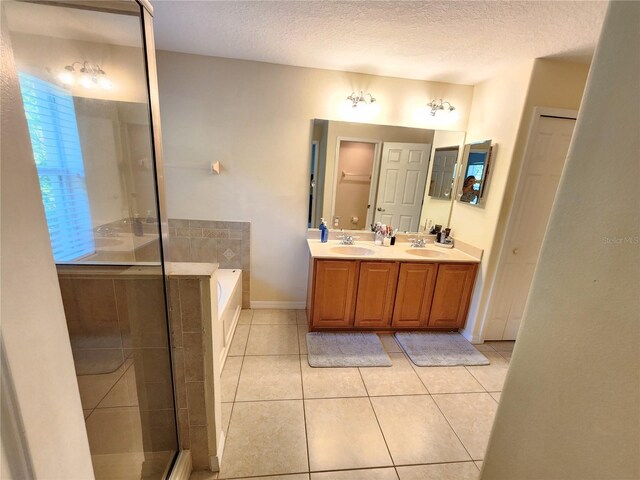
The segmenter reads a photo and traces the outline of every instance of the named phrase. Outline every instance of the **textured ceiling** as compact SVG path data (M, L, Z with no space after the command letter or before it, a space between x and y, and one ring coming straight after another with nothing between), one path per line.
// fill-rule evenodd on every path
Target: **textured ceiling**
M600 31L607 2L553 1L386 1L344 2L322 1L210 1L161 0L154 2L157 49L299 66L358 72L414 79L473 84L495 75L496 71L509 65L540 57L552 57L589 63Z

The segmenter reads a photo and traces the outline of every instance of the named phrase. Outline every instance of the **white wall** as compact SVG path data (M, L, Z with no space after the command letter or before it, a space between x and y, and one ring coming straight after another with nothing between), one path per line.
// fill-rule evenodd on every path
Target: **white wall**
M6 359L13 381L35 478L90 479L94 477L67 327L41 199L40 189L26 124L11 47L2 9L2 29L1 128L3 139L1 146L1 279L2 301L1 305L2 335Z
M640 295L640 213L637 193L640 188L640 136L640 57L637 52L640 41L640 2L611 2L593 64L569 154L552 213L485 459L482 476L483 480L512 479L612 480L640 478Z
M159 51L157 56L163 135L168 211L169 217L252 222L252 263L251 294L254 301L304 302L306 297L308 253L305 241L308 197L310 142L314 117L352 122L357 114L344 99L354 90L370 91L378 100L376 109L357 119L369 123L426 128L465 130L473 87L295 67ZM455 105L461 117L454 122L443 126L427 114L426 103L433 98L445 98ZM171 164L189 164L205 166L213 161L220 161L224 170L220 176L209 175L205 170L171 168Z

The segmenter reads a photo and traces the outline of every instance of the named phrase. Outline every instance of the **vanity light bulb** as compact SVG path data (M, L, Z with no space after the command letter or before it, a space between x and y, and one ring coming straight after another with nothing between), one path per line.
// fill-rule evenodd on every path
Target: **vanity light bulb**
M74 75L72 71L65 70L58 75L58 78L63 84L68 85L74 85L76 80Z
M79 83L85 88L90 89L94 87L95 85L93 80L90 75L86 74L82 74L80 78Z
M109 78L108 79L105 75L101 75L98 79L98 83L100 87L106 90L111 90L113 87L113 85Z

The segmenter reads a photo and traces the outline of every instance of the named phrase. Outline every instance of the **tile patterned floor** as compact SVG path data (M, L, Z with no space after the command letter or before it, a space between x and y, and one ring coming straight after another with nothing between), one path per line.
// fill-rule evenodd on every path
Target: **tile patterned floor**
M346 368L311 368L308 364L305 338L307 321L305 311L243 310L222 376L223 424L226 434L226 444L220 473L194 472L191 480L235 479L270 480L476 480L478 476L513 347L513 342L488 342L478 348L490 359L492 365L471 367L418 367L411 362L391 335L381 335L381 340L393 363L392 367Z

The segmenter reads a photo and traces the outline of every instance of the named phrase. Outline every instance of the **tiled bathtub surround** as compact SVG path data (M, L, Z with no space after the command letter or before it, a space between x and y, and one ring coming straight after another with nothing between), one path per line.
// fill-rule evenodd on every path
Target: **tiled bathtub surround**
M169 219L170 250L169 255L172 262L194 262L219 263L219 268L242 269L242 286L243 308L249 308L250 298L250 274L251 270L250 253L250 222L235 222L185 219Z

